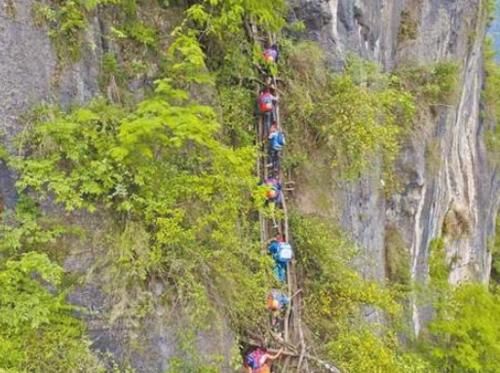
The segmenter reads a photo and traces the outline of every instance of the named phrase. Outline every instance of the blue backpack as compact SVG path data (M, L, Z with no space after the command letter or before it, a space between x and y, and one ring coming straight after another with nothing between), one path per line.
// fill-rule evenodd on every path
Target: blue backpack
M272 255L274 256L279 252L280 248L280 244L278 241L274 240L269 244L268 248L268 252Z
M272 141L272 148L275 150L281 150L282 148L285 144L285 140L283 132L279 132L273 136Z
M283 132L278 132L277 137L277 141L279 145L284 146L285 144L285 138Z

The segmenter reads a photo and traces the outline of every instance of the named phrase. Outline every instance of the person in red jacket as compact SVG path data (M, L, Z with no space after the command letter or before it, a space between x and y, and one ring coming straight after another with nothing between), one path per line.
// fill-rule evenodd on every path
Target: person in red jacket
M258 100L259 111L263 118L264 130L264 138L268 136L271 125L271 123L275 122L276 118L275 104L278 100L277 96L273 95L270 88L265 88L260 94Z

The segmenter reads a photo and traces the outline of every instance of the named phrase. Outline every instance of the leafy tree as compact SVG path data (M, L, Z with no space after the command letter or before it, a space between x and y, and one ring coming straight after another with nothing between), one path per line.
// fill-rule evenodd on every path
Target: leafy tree
M313 334L317 345L328 358L347 371L368 372L403 371L397 356L399 347L396 340L388 330L379 325L371 325L364 320L363 312L368 311L398 315L399 308L390 292L375 283L363 279L350 266L356 252L352 243L347 240L338 228L318 217L294 215L291 221L294 243L300 250L296 253L304 281L303 287L305 319Z
M8 371L61 372L88 370L98 372L103 370L91 354L88 347L88 343L83 337L84 329L82 323L71 315L73 309L65 304L65 293L57 293L54 287L61 285L63 272L61 268L50 261L46 255L34 252L30 252L22 255L19 259L6 261L0 267L0 335L0 370L4 369Z
M292 152L300 152L301 148L318 147L333 168L342 178L355 179L381 155L386 167L390 170L399 148L399 140L412 118L415 108L413 98L409 93L393 84L389 76L379 73L378 66L353 58L349 60L344 74L332 74L326 67L324 56L318 48L310 43L300 43L296 45L285 46L284 51L289 67L286 73L288 84L284 113L288 119L287 126L297 144L291 143Z
M500 309L500 298L497 291L490 293L487 288L479 284L463 284L452 291L449 301L438 305L436 318L429 326L430 337L429 342L429 354L435 366L442 372L497 372L500 365L500 325L499 321Z
M90 210L106 209L124 220L122 243L134 237L142 237L140 245L123 245L118 266L122 266L121 274L126 274L125 283L143 283L154 273L170 285L170 295L190 310L189 315L202 324L216 305L223 310L236 327L256 328L265 311L254 299L263 299L271 282L269 259L260 255L256 245L254 225L248 217L253 205L250 197L257 184L253 171L255 152L250 146L232 150L216 139L219 128L214 111L189 99L185 91L173 88L167 79L157 82L156 94L142 102L131 112L99 101L66 115L50 108L22 141L29 153L14 163L20 174L18 185L21 190L29 189L35 191L42 197L51 195L68 210L83 208Z

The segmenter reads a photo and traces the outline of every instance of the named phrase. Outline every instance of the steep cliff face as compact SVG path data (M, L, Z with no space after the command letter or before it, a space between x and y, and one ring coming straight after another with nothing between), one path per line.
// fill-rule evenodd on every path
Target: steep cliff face
M350 51L381 63L387 71L407 64L422 65L449 60L460 61L459 91L456 100L450 105L434 107L431 114L422 115L414 125L413 133L405 143L398 161L398 177L403 185L403 190L386 199L381 190L381 176L376 172L357 183L340 186L331 196L330 205L340 206L338 213L344 226L355 238L371 261L361 266L366 275L384 279L384 252L385 232L388 227L397 227L410 249L412 279L425 280L428 272L429 246L432 240L445 234L447 256L452 264L450 281L454 283L468 279L476 279L487 282L490 270L490 254L487 248L487 240L492 234L499 201L499 177L489 164L483 140L483 126L480 115L480 98L483 81L482 50L485 26L484 5L479 1L351 1L335 0L331 1L299 1L294 4L294 17L305 20L310 37L324 45L334 66L339 66ZM304 196L298 203L306 211L311 211L311 205ZM414 319L416 332L422 317L415 313ZM300 194L305 195L310 188L307 184ZM434 156L429 155L429 147L434 147ZM462 225L451 231L449 225Z
M2 52L0 58L0 100L2 104L0 108L1 128L4 139L3 143L10 147L10 141L14 135L22 130L20 116L30 108L41 103L50 101L65 104L86 102L97 93L97 82L101 51L96 23L92 23L86 35L89 42L96 47L87 51L79 62L61 69L58 63L54 49L45 28L35 26L33 19L32 12L34 1L28 0L21 0L13 2L4 2L0 10L0 48ZM12 207L15 197L12 178L2 162L0 166L0 178L1 196L7 206Z
M297 189L297 205L301 210L339 219L362 249L359 267L367 277L383 280L386 274L386 233L388 228L396 228L409 248L411 259L410 267L413 279L423 280L427 278L430 242L443 235L443 226L448 226L445 237L447 254L453 265L449 280L455 283L470 278L488 281L490 262L487 241L494 229L494 220L500 201L499 193L500 179L488 162L483 140L483 127L480 116L480 99L483 80L482 51L485 22L479 0L442 1L438 0L328 0L291 0L291 16L305 21L309 38L319 41L324 47L334 68L340 68L350 51L380 63L388 71L409 63L422 65L452 59L460 62L459 92L452 105L435 107L423 113L415 124L414 132L406 141L398 161L397 174L403 187L401 191L387 198L384 193L381 172L376 170L361 177L360 181L351 183L335 180L321 170L300 170L304 177ZM46 29L34 26L31 12L34 0L15 1L15 16L6 6L0 9L0 126L5 132L5 142L9 147L13 135L22 130L21 115L35 104L45 101L59 102L64 104L85 102L97 94L100 63L103 49L98 18L93 19L85 36L93 47L84 52L82 61L60 68ZM120 360L130 360L139 371L162 371L166 369L166 360L175 354L177 327L183 323L171 319L172 327L164 322L166 310L159 304L153 304L153 309L145 324L133 329L126 323L110 323L113 304L120 304L120 299L107 299L104 290L109 273L95 259L101 257L106 250L99 238L102 226L98 218L74 217L85 223L96 235L74 249L65 262L67 270L77 273L90 273L87 280L71 297L72 301L93 311L88 318L89 331L97 350L109 350ZM222 328L200 337L200 349L229 352L232 345L231 335ZM0 196L6 206L15 204L14 178L0 162ZM413 314L416 332L425 316L416 307ZM163 285L152 281L150 294L161 295ZM317 182L324 191L321 202L310 191L317 191Z
M182 319L182 310L167 310L164 305L153 300L160 298L165 291L165 285L153 279L147 292L138 297L135 290L109 286L114 281L120 281L113 272L109 254L112 249L108 236L111 230L110 217L82 214L67 214L49 203L44 206L46 213L64 216L67 223L80 225L87 232L86 239L66 241L69 250L64 260L65 270L82 278L68 299L86 311L80 316L86 321L93 348L104 361L119 362L120 366L129 366L141 372L162 372L167 369L169 359L178 355L187 320ZM33 15L34 0L21 0L10 3L6 1L0 9L0 99L0 128L2 132L2 142L10 151L15 151L12 141L15 135L22 131L24 126L23 115L39 104L50 103L66 106L82 104L101 94L99 90L99 82L103 52L111 47L101 36L108 19L100 19L94 11L85 32L82 57L78 62L62 61L58 59L54 44L48 34L49 30L44 26L35 25ZM229 370L234 341L232 335L224 324L224 320L221 315L219 320L215 320L209 329L197 336L197 349L208 356L225 354L223 369ZM16 201L15 176L0 160L0 209L14 207ZM142 306L150 307L140 321L136 316L137 308L130 312L130 308ZM130 89L136 90L142 83L133 81ZM172 26L166 22L167 28Z

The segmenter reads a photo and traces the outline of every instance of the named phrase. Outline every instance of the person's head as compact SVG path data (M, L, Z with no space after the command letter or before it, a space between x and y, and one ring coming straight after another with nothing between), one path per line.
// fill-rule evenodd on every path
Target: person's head
M270 189L267 193L267 198L270 199L275 199L277 197L278 193L276 190L272 189Z
M274 311L279 309L280 307L279 301L275 299L273 299L270 305L270 309Z
M278 48L277 44L273 44L269 47L272 49L277 51L278 49Z

